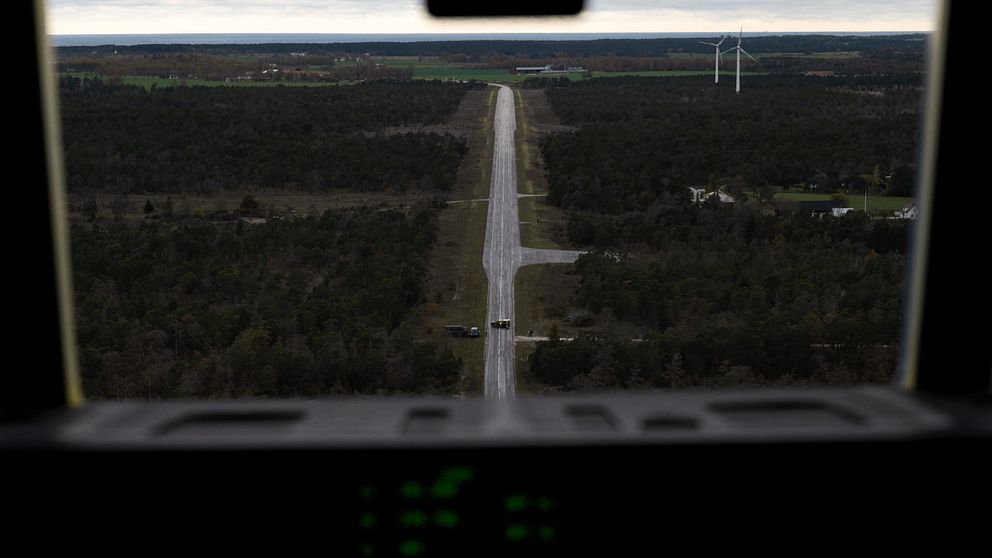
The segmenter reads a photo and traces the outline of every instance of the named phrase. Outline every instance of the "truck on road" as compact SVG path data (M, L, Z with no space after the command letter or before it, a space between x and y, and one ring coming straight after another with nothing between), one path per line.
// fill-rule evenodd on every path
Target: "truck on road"
M479 327L468 327L461 325L446 325L445 330L447 334L453 337L470 337L472 338L479 337Z
M500 319L495 321L491 322L491 327L496 328L510 329L510 319Z

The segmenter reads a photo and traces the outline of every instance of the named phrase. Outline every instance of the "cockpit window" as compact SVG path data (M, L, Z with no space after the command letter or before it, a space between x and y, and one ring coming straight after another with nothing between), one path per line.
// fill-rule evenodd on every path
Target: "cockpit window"
M915 190L929 33L934 25L935 2L725 2L718 5L600 0L578 17L495 20L436 20L412 2L116 2L51 0L47 7L62 118L79 358L85 395L93 399L248 398L415 394L500 397L564 392L890 383L898 365L909 232L920 209Z

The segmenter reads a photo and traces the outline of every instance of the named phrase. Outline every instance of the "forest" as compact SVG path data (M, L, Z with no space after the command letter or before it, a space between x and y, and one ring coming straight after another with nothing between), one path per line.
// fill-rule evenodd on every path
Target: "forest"
M864 186L865 176L876 178L875 193L886 194L886 176L914 164L920 98L919 75L833 80L771 76L748 79L740 97L694 78L657 80L624 78L577 83L545 82L549 98L561 122L578 126L578 131L547 135L541 147L549 173L550 200L568 211L567 237L577 245L595 248L575 265L582 282L575 301L604 326L571 342L553 340L539 344L529 361L531 376L551 389L623 389L815 384L835 385L888 382L896 368L908 224L855 212L839 218L777 212L764 189L818 184L825 193ZM736 204L691 204L687 186L722 187L736 196Z
M840 218L813 219L803 214L785 218L763 214L759 203L752 200L739 209L716 203L681 209L661 203L640 214L627 216L625 226L640 234L624 234L626 238L646 238L648 243L616 251L596 251L581 257L575 268L582 280L576 303L597 315L599 320L613 320L629 326L614 328L613 339L585 339L580 343L541 344L530 360L532 374L543 382L573 388L634 388L650 386L669 388L770 383L830 385L888 381L894 369L900 321L907 224L898 221L872 220L859 212Z
M369 82L347 87L272 88L180 87L147 91L140 87L108 84L99 79L64 78L60 84L68 190L93 189L117 193L148 192L186 192L211 193L223 189L278 188L296 190L342 189L396 192L412 189L450 189L466 146L464 140L445 133L385 133L387 127L442 123L456 109L468 85L433 82Z
M451 393L456 389L462 363L449 351L430 343L414 342L405 320L411 307L421 301L427 254L436 237L436 209L387 210L355 209L326 211L321 217L266 222L260 225L203 223L179 226L151 222L134 227L118 223L79 224L71 228L79 351L85 392L89 398L252 397L307 397L334 394Z
M283 54L304 51L310 56L330 53L357 54L368 53L373 56L459 56L475 62L491 56L518 56L526 58L545 58L563 56L646 56L677 55L689 52L712 53L712 49L700 45L697 38L681 38L569 40L503 40L324 43L212 44L185 45L181 44L74 46L57 47L59 59L76 56L109 55L150 55L166 53L209 54ZM746 49L753 54L771 53L856 52L866 55L890 58L909 57L919 58L924 51L926 34L884 36L820 35L748 36Z
M422 201L397 209L359 207L329 210L318 216L238 220L237 215L257 217L258 203L249 195L227 221L194 217L172 218L168 205L159 213L148 200L145 219L133 222L95 218L96 201L88 202L89 221L76 221L71 230L78 345L85 393L92 398L174 398L309 397L339 394L453 393L460 389L462 362L448 349L420 339L410 310L422 302L427 261L437 233L437 210L425 195ZM123 195L146 192L211 194L226 188L242 191L266 187L300 193L335 189L389 192L450 189L466 149L466 139L448 134L410 132L421 125L443 124L457 108L469 85L434 82L375 81L346 87L273 88L181 87L149 90L94 79L62 78L60 85L69 192L83 190Z
M883 174L914 164L922 82L921 75L907 75L838 79L795 76L758 76L745 80L746 94L735 95L732 87L715 87L708 78L609 78L579 82L557 81L546 91L554 110L563 123L581 127L576 133L547 135L541 148L549 173L550 200L564 208L583 210L605 208L611 214L646 207L663 192L681 193L689 186L704 186L727 176L729 192L737 196L766 185L790 187L811 182L827 193L853 188L861 175L870 174L877 164Z

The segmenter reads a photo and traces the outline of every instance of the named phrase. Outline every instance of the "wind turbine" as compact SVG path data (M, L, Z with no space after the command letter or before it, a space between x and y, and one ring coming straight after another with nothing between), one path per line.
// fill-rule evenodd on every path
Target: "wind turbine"
M711 43L699 41L701 45L702 44L716 47L715 48L715 83L719 83L719 69L720 63L722 59L722 54L719 48L721 44L725 41L726 37L722 37L718 43Z
M729 49L720 54L724 54L733 50L737 50L736 73L736 93L740 93L740 79L741 75L740 71L741 57L742 52L753 61L757 63L757 60L741 47L742 33L742 27L741 29L738 42L736 46Z

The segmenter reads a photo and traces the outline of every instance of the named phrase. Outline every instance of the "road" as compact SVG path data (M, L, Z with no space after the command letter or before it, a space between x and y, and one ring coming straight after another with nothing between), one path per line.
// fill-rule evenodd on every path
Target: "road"
M509 87L498 85L499 89L494 120L494 151L486 237L483 252L483 265L489 280L489 288L486 326L488 330L486 341L484 390L486 398L509 398L515 396L514 345L514 276L521 265L574 262L583 252L524 248L520 246L516 163L514 135L516 128L513 93ZM488 325L499 319L510 319L511 329L492 328Z
M511 329L490 328L486 337L485 394L487 398L502 398L513 397L515 393L515 380L513 354L513 279L520 260L519 222L516 191L516 164L514 136L516 125L512 90L505 86L499 86L494 122L494 148L487 230L483 254L483 264L489 280L487 319L486 326L498 319L511 319Z

